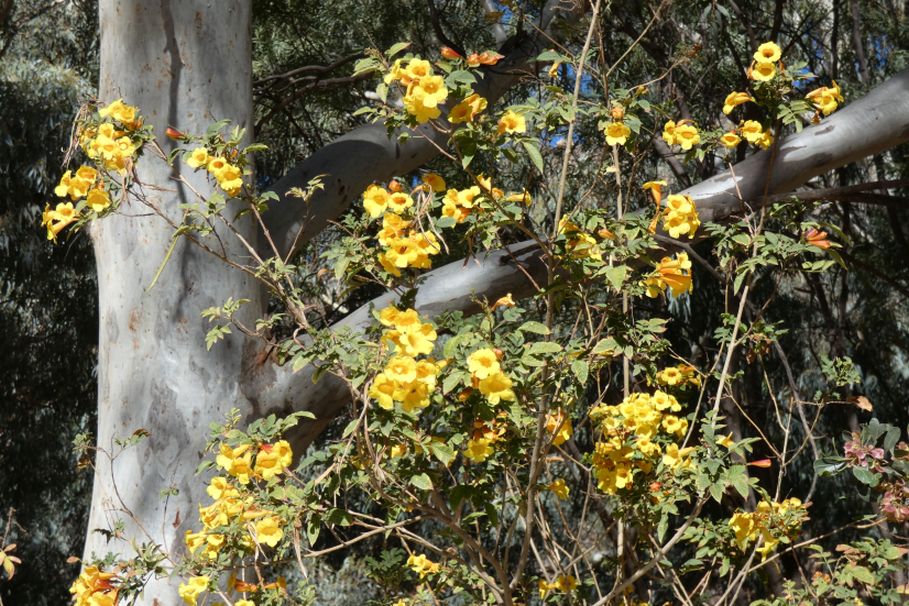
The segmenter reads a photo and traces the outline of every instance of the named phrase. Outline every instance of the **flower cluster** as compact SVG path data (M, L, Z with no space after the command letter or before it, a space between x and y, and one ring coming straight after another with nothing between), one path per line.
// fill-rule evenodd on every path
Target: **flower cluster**
M456 224L462 223L473 214L483 211L490 198L494 201L517 202L529 205L533 199L526 190L521 192L506 194L502 189L492 186L491 178L481 175L477 177L480 186L475 185L464 189L448 189L443 199L442 216L452 218Z
M123 103L122 99L118 99L107 106L99 109L98 114L103 122L83 128L79 133L80 144L88 157L107 169L125 174L128 165L135 157L143 141L135 137L136 132L142 125L142 121L139 117L137 108Z
M235 196L239 194L243 185L243 172L240 167L228 161L226 157L218 155L212 155L207 147L200 146L187 153L186 162L193 169L205 168L216 179L220 188L229 196Z
M382 310L379 315L379 322L389 329L383 332L382 340L393 346L394 354L388 361L383 371L376 376L369 390L369 396L375 400L379 406L387 410L392 410L396 402L400 403L403 410L407 412L419 411L429 406L431 395L436 386L437 376L445 364L428 358L417 361L417 356L430 354L433 349L437 334L432 325L421 321L416 311L412 309L399 310L393 305Z
M286 440L280 440L272 444L261 444L256 451L251 444L243 444L233 447L223 443L219 445L219 452L215 463L237 482L221 476L212 477L206 491L213 501L210 505L199 507L199 519L203 528L199 531L186 530L185 541L188 550L194 554L201 549L201 553L208 562L216 560L224 547L231 544L243 550L249 550L257 543L275 547L284 535L281 519L272 512L262 509L255 505L253 495L244 487L254 480L269 481L283 473L292 462L292 451ZM186 591L191 593L203 585L198 581L187 585ZM207 583L207 578L203 587L199 592L203 591Z
M880 508L887 520L891 522L902 523L909 520L909 485L902 479L891 483L886 483L884 493L881 501Z
M698 215L694 202L690 196L681 194L672 194L667 197L666 204L666 212L664 216L664 228L672 238L678 238L682 235L687 234L688 238L692 239L700 225L700 221Z
M77 579L73 582L69 590L73 597L75 606L116 606L118 599L119 590L117 585L119 580L116 573L102 571L98 566L91 565L84 568Z
M105 170L116 171L124 175L147 137L137 131L143 126L137 108L124 103L119 99L98 110L97 117L80 126L78 134L80 144L88 157ZM55 241L62 230L82 217L82 212L86 207L98 215L111 207L112 200L110 192L111 183L106 181L93 166L82 165L74 173L70 170L65 171L54 191L57 197L70 200L58 202L52 209L50 203L46 204L42 216L42 226L46 228L48 239Z
M644 393L634 393L615 406L600 405L591 409L589 415L604 438L596 443L592 462L599 489L609 494L614 494L633 485L635 474L649 474L660 461L670 468L686 468L691 464L690 457L693 448L679 448L676 440L683 438L688 428L688 421L673 414L680 411L681 407L675 397L657 389L652 395ZM668 443L665 448L657 441L657 437Z
M471 438L468 439L464 453L465 458L474 463L481 463L487 459L494 451L493 445L497 442L503 439L506 431L504 424L494 421L490 423L479 421L475 421Z
M562 217L559 222L558 233L566 236L565 248L570 258L579 259L590 259L598 261L602 261L602 255L597 240L591 235L583 230L576 224L566 217Z
M693 366L686 364L679 364L679 365L667 367L656 373L656 380L658 384L673 387L683 386L689 384L699 386L701 382L696 370Z
M574 576L561 574L554 581L548 582L543 579L538 580L538 589L540 599L545 599L551 592L555 591L568 594L572 592L578 587L578 581Z
M417 555L411 554L407 560L407 564L412 570L418 574L421 580L430 574L436 574L441 570L441 565L428 559L424 554L419 554Z
M499 361L501 353L489 348L482 348L470 354L467 359L468 369L471 374L472 386L477 387L491 405L497 405L503 401L514 401L516 396L512 389L513 385L512 381L502 369Z
M656 266L654 274L644 280L647 296L653 298L669 288L673 296L678 296L685 292L690 291L692 287L691 272L691 263L686 253L677 253L675 258L663 257Z
M384 80L387 85L397 81L407 89L403 100L406 111L415 118L418 123L422 124L430 120L438 118L441 113L440 106L446 101L449 92L443 77L433 73L433 68L429 61L418 58L412 58L404 65L401 59L395 61L390 71L385 75Z
M753 80L759 82L766 82L771 80L777 75L777 65L781 57L781 49L775 42L765 42L759 46L753 56L754 60L751 65L748 71L748 77Z
M700 142L700 135L697 128L691 120L684 119L677 122L671 120L666 122L663 129L662 138L669 146L678 145L683 151L687 151Z
M425 269L431 267L430 257L439 253L441 248L435 234L411 227L413 222L400 215L415 205L411 195L401 191L391 191L374 184L369 186L364 194L364 207L371 218L383 217L382 229L377 233L377 240L386 250L378 255L378 259L383 268L389 273L397 277L401 276L400 270L409 267Z
M806 95L806 99L812 103L819 112L826 116L837 110L839 104L843 103L844 99L840 88L836 81L832 81L832 87L823 86L811 91Z
M867 468L872 471L880 473L884 469L882 464L885 460L886 454L883 448L877 447L873 444L862 444L861 433L856 431L851 433L851 439L844 446L844 457L849 464L854 466Z
M780 542L788 543L798 532L802 524L807 518L806 508L799 499L792 497L781 502L761 501L754 512L736 511L728 523L735 533L735 541L740 550L745 551L750 543L762 538L762 544L757 548L757 552L761 554L763 559L767 558Z

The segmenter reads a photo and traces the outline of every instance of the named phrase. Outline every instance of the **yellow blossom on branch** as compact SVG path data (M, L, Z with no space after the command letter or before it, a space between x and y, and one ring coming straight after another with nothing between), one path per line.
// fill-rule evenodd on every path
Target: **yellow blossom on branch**
M753 100L750 94L746 92L736 92L734 91L725 98L723 109L723 113L727 115L737 106Z
M631 132L630 128L622 122L613 121L608 123L604 131L607 145L613 146L616 145L625 145L628 136L630 136Z
M666 201L666 212L664 216L664 228L672 238L678 238L683 235L687 235L689 239L693 238L700 224L699 219L695 205L691 197L687 195L677 194L669 195Z
M775 43L771 41L760 45L754 55L755 62L760 63L774 63L780 60L781 56L781 48Z
M657 264L654 275L646 279L644 283L647 289L646 293L648 297L654 298L664 291L669 288L674 297L692 289L691 273L691 263L686 253L678 253L675 258L665 257Z
M499 120L497 127L498 134L518 134L526 132L526 122L524 116L508 109Z
M772 80L776 74L776 67L774 63L755 62L749 69L748 75L750 79L760 82L764 82Z

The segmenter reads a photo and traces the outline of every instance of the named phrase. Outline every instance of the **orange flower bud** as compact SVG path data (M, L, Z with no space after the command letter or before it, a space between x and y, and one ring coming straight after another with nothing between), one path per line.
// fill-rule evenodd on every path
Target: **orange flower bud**
M623 119L625 114L625 108L621 105L614 105L611 109L610 113L613 120L619 121Z
M476 53L472 53L468 55L466 60L468 65L471 67L475 67L479 66L481 62L480 59L480 55Z
M441 56L447 59L452 60L462 58L462 55L453 49L447 46L442 46L440 52Z
M760 468L770 468L772 465L772 461L769 459L763 459L747 463L747 465Z
M401 183L397 179L392 179L388 185L388 190L393 193L396 193L402 191L403 187Z
M504 56L496 52L492 51L483 51L479 56L479 62L484 65L494 65L498 63Z
M600 238L611 240L615 240L616 236L612 231L606 228L601 228L603 229L598 230L597 234Z
M504 355L504 353L501 349L497 348L493 350L495 354L497 359L499 360L503 359Z
M184 133L172 127L168 126L165 132L166 136L173 140L180 141L184 140L188 137Z
M831 242L827 240L828 236L827 232L821 231L811 227L805 234L806 243L824 250L830 248Z

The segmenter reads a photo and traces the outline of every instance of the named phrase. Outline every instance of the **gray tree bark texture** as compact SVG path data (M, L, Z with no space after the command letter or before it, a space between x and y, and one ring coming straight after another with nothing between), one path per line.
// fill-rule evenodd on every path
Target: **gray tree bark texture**
M131 552L130 541L161 544L173 559L184 549L184 532L197 522L196 506L205 496L205 483L194 475L212 421L223 419L232 407L251 415L251 406L240 389L244 341L233 335L217 348L206 352L204 337L209 327L199 313L209 306L221 306L228 297L246 296L252 299L243 316L249 322L264 312L265 299L256 283L181 238L155 287L147 291L170 243L173 229L135 200L116 214L92 225L99 289L99 391L97 445L96 466L85 556ZM99 97L106 102L120 97L139 107L162 143L167 125L178 125L186 131L203 133L211 122L227 118L247 128L252 119L250 5L247 0L160 0L100 0L101 67ZM192 200L192 194L173 180L182 170L178 163L173 170L149 154L137 162L138 177L148 198L173 220L180 222L180 204ZM150 581L143 603L177 604L175 584L164 579ZM149 437L124 450L115 443L143 428ZM95 529L112 529L117 521L123 522L122 540L109 541ZM203 176L183 173L201 192L211 191ZM225 233L228 254L240 256L242 252ZM240 227L248 238L256 239L252 224ZM164 499L162 491L179 490L177 494Z
M154 289L148 288L170 244L173 229L136 202L92 226L100 293L98 452L85 556L130 552L129 541L160 543L174 561L182 554L184 532L196 524L196 506L205 499L205 480L194 476L211 422L222 421L229 410L237 407L246 422L266 414L308 410L318 416L297 442L307 444L351 401L343 383L328 373L313 384L313 366L294 373L267 357L255 341L233 334L207 352L203 341L210 325L199 316L204 308L221 305L229 297L251 299L239 319L247 323L264 314L267 299L260 285L184 240L179 240ZM250 17L250 0L100 0L101 54L100 98L105 102L121 97L140 108L163 142L168 124L196 134L223 117L248 127L252 115ZM903 72L849 107L783 142L776 157L759 153L722 175L689 189L706 220L722 220L740 200L729 193L738 187L746 200L790 190L815 175L909 140L909 72ZM437 153L433 145L414 137L402 144L388 139L382 126L366 126L338 139L303 163L275 186L281 195L292 186L303 186L315 174L328 174L328 187L307 205L284 198L266 214L267 224L285 255L302 229L302 245L356 200L368 184L416 169ZM492 300L509 292L522 297L534 292L532 280L545 275L540 253L532 243L521 243L503 250L448 264L424 275L415 304L420 312L432 316L447 310L474 311L476 295ZM180 173L148 158L138 163L138 176L148 197L162 212L179 221L179 205L190 200L192 194L173 180ZM483 90L495 98L516 80L516 67L525 66L539 48L531 38L513 40L506 69L487 72ZM176 604L176 581L165 579L151 581L141 603ZM353 312L336 326L360 330L370 322L370 306L381 308L394 299L390 293ZM567 11L547 13L550 36L560 23L571 24L580 4ZM115 443L142 429L149 437L124 450ZM94 531L113 527L122 521L124 542ZM209 191L204 177L183 173L199 191ZM238 226L246 239L255 243L257 235L253 225ZM235 246L227 254L243 258L244 252ZM226 235L222 239L229 248L234 239Z

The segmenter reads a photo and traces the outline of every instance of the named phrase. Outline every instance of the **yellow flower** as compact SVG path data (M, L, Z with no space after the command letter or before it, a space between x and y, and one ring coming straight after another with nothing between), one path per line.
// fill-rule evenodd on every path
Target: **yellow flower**
M665 123L662 135L663 140L670 146L676 143L675 133L676 125L676 121L670 120Z
M678 238L682 235L687 234L690 240L693 238L700 224L699 219L694 202L689 195L674 194L667 197L667 211L664 220L664 229L674 238Z
M511 110L507 110L498 121L498 134L501 135L506 133L509 134L522 133L526 132L526 124L524 116Z
M431 561L423 554L415 555L411 554L407 560L407 564L414 572L418 573L421 580L429 574L433 574L438 573L440 569L440 565Z
M87 203L90 208L97 213L101 212L105 209L110 206L111 202L109 194L106 190L100 188L96 188L89 191L87 197Z
M494 451L491 445L491 440L487 438L482 437L478 438L472 438L468 439L464 454L465 458L474 463L481 463L487 459Z
M222 443L219 449L219 453L216 458L216 464L224 469L242 484L247 484L252 473L251 466L252 453L249 450L250 444L243 444L234 449Z
M194 576L189 579L187 583L181 583L178 589L178 593L185 603L189 605L194 606L199 595L208 590L209 576Z
M674 297L678 296L691 289L692 285L690 272L691 264L686 253L678 253L675 258L665 257L657 264L656 275L644 281L647 288L647 296L653 298L669 287Z
M415 95L417 90L419 91L420 102L427 108L434 108L445 101L448 95L448 90L441 76L427 76L420 79L419 83L410 94Z
M471 353L468 357L468 370L477 379L482 380L494 375L499 374L501 370L496 354L492 349L484 348Z
M209 156L208 150L204 147L196 147L190 154L186 161L187 165L195 169L202 167L207 167Z
M736 92L734 91L725 98L723 109L723 113L727 115L737 106L753 100L750 94L746 92Z
M572 591L577 587L578 583L577 579L571 575L559 575L556 580L556 586L558 590L564 593L568 593Z
M236 196L240 191L243 185L242 178L242 173L239 167L226 162L225 165L218 171L214 173L220 187L230 196Z
M429 61L417 58L414 58L409 61L407 66L404 71L404 75L412 81L421 81L424 77L432 76L432 67Z
M753 514L745 512L735 512L728 523L733 530L735 535L735 539L740 549L744 550L749 542L755 538L757 533L755 523L753 518Z
M263 479L267 481L284 472L284 467L280 452L272 444L263 444L256 456L254 470Z
M720 445L728 449L732 447L735 443L731 434L719 437L716 441L718 445Z
M771 80L776 74L776 68L774 63L769 63L759 62L754 64L753 64L749 70L749 77L754 80L763 82Z
M234 606L256 606L254 602L253 601L244 599L241 599L234 602Z
M515 395L512 389L512 381L507 375L501 372L497 372L487 376L479 381L478 386L479 390L486 398L490 404L496 405L503 401L515 401Z
M79 215L71 202L57 204L54 210L50 210L49 205L47 205L42 216L42 223L47 229L47 239L55 241L58 234L66 227L78 219Z
M511 293L510 293L496 300L491 309L495 310L500 307L510 308L516 306L515 302L512 297Z
M687 430L688 423L687 420L679 418L674 415L665 415L662 420L662 428L668 433L680 436L684 434Z
M391 212L399 214L403 212L415 204L412 198L409 194L402 192L395 192L390 195L388 199L388 207Z
M207 494L214 500L219 500L225 497L234 497L239 494L236 488L233 487L226 478L219 476L214 476L210 482L206 490Z
M268 516L257 521L255 525L256 536L258 541L271 547L275 547L279 541L283 538L284 534L280 524L280 520L274 516Z
M99 114L101 118L107 118L108 116L120 122L128 128L136 128L138 124L136 107L125 104L122 99L117 99L105 107L99 109Z
M369 392L369 397L374 398L382 409L390 410L394 408L394 396L397 390L397 383L389 378L385 373L379 373L372 382Z
M754 60L758 63L776 63L781 57L781 49L775 42L765 42L759 46L757 51L754 54Z
M410 383L416 380L417 374L417 366L416 362L412 357L398 355L391 358L388 362L385 369L385 375L391 380L400 383Z
M439 175L435 173L428 173L423 176L422 181L434 192L439 193L446 190L446 184L444 179Z
M816 89L808 93L806 97L816 108L826 116L836 110L839 104L843 102L843 98L841 94L839 85L833 80L833 87L828 87L824 86Z
M527 190L525 190L519 193L513 193L506 196L506 200L510 202L519 202L529 206L532 202L531 196Z
M672 443L667 446L662 458L662 463L672 469L687 469L691 467L692 463L690 455L695 449L694 447L679 448L678 444Z
M449 114L449 122L453 124L461 123L472 122L478 114L486 109L487 105L487 100L478 94L474 93L463 100L452 108Z
M564 411L560 409L553 413L548 413L545 422L545 431L553 437L551 442L553 446L559 446L565 442L571 437L573 432L571 419L565 415Z
M363 196L363 201L364 207L371 218L377 218L385 212L389 201L390 195L388 191L377 185L374 184L369 186Z
M741 129L742 136L750 143L755 144L760 140L763 135L763 129L760 123L754 120L747 120L742 124Z
M657 180L653 181L649 181L644 183L642 187L645 191L650 191L652 197L655 203L659 205L662 199L662 187L667 187L667 182L664 180Z
M729 149L733 149L737 147L741 142L741 138L734 132L728 132L723 134L720 138L720 143L724 146Z
M405 110L410 114L413 115L419 124L438 118L441 114L440 108L438 107L437 94L427 94L421 87L416 86L403 98Z
M685 151L690 150L692 147L700 142L700 136L696 128L693 124L686 122L680 122L674 129L673 134L675 142Z
M616 145L625 145L627 138L631 133L630 128L622 122L610 122L605 129L606 143L611 146Z
M551 483L547 485L547 489L555 494L559 500L564 500L569 497L570 489L562 478L558 478Z
M773 135L769 129L763 132L761 136L756 143L757 146L763 149L768 149L772 145L773 141Z

